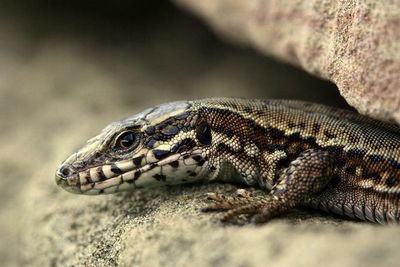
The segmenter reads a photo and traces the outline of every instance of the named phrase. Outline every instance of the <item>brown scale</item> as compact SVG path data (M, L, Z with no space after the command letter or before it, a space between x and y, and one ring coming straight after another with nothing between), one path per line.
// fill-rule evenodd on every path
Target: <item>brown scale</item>
M238 198L209 194L208 197L215 202L206 207L205 210L228 210L223 219L225 220L242 213L259 214L252 218L256 222L263 222L293 206L308 205L324 210L351 217L381 223L399 221L398 193L378 192L378 186L385 185L392 188L399 183L400 172L398 167L400 143L399 128L347 111L307 103L292 101L269 101L270 106L263 106L261 102L249 103L249 108L243 108L241 103L227 104L217 112L219 104L211 103L207 109L224 115L224 120L217 120L215 124L217 129L244 139L249 138L262 150L284 150L287 157L279 163L277 170L284 168L280 183L273 192L274 198L269 195L262 199L246 196ZM321 191L304 191L304 185L320 180L327 188ZM359 183L372 181L372 186L363 188ZM263 127L254 122L257 118L265 123ZM315 173L315 176L302 176L306 173ZM246 118L251 109L254 114ZM246 120L253 121L249 124L244 123ZM317 166L325 166L326 171ZM261 134L260 127L265 132Z

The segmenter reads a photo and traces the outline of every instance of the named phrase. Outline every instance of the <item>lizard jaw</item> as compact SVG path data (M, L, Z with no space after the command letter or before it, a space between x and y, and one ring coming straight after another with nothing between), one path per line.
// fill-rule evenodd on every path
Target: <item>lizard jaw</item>
M202 166L205 162L199 154L184 153L186 154L173 154L161 160L145 164L141 166L135 166L133 159L119 162L97 166L80 171L74 171L72 166L63 165L56 171L56 183L68 192L79 194L94 195L112 193L122 191L133 190L138 188L151 187L174 184L189 183L198 180L201 176L198 168ZM184 167L179 168L179 165L184 165Z

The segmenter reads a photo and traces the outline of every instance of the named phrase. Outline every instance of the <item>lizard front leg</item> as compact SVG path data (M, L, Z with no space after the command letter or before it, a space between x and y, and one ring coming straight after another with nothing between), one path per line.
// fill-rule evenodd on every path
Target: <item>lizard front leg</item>
M245 195L235 199L235 200L230 197L226 197L213 198L217 203L210 204L212 208L203 210L207 211L212 210L229 210L223 215L222 220L224 221L240 214L256 214L252 219L253 222L258 223L266 222L270 219L283 213L290 209L300 205L323 190L332 177L334 156L327 151L315 150L307 150L296 159L290 163L289 167L284 170L280 177L278 184L274 187L268 195L260 197L253 197L249 195ZM229 205L225 202L230 201Z

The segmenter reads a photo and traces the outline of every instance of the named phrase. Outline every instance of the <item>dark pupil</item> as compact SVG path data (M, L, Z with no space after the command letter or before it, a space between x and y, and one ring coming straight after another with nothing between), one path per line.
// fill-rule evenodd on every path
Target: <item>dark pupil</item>
M210 145L212 140L211 129L209 125L206 121L202 120L198 125L196 131L196 136L199 141L202 145Z
M128 148L132 146L135 142L136 138L134 133L131 132L123 134L120 138L120 142L119 143L122 148Z

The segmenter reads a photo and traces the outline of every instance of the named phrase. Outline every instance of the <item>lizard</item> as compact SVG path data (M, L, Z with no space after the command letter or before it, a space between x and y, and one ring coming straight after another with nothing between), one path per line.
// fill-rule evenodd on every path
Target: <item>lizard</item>
M110 124L58 167L55 175L57 184L67 191L80 194L95 195L167 185L200 182L240 183L247 187L261 188L265 194L254 196L244 189L231 196L218 193L206 193L207 201L201 211L223 211L221 219L225 221L241 214L249 214L253 223L263 223L294 208L304 206L344 216L350 218L382 224L400 222L400 128L396 125L381 121L347 110L296 100L269 100L217 98L199 100L171 102L147 109L131 117Z

